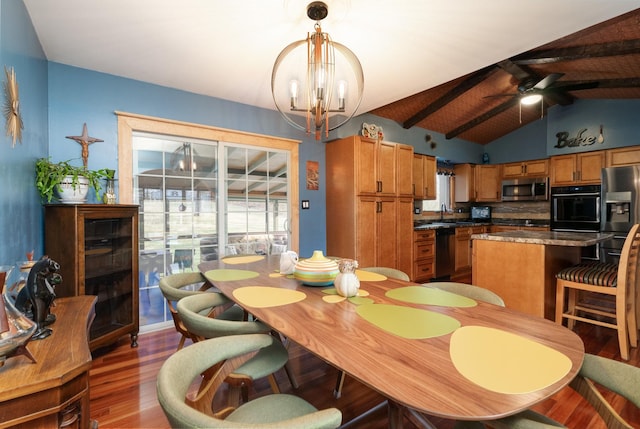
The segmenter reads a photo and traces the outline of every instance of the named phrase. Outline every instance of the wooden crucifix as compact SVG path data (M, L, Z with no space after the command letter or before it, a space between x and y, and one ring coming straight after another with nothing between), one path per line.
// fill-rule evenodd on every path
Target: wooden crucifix
M87 168L88 166L89 149L88 146L95 142L103 142L104 140L99 139L92 137L88 136L87 126L85 122L83 126L83 131L82 135L78 136L67 136L66 138L74 140L79 143L82 147L82 158L84 167Z

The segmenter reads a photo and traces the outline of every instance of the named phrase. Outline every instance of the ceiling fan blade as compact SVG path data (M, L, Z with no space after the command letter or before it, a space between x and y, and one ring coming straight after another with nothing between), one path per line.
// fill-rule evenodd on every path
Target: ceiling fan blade
M546 76L533 86L533 89L541 90L545 89L551 85L563 76L564 76L564 73L553 73Z
M551 90L555 91L558 90L566 92L569 91L573 91L591 89L597 88L599 86L599 82L595 81L590 82L574 83L573 84L561 85L559 84L547 89L547 91Z
M546 99L559 105L565 106L573 104L575 98L570 94L564 91L554 87L555 88L548 88L544 91L541 92Z

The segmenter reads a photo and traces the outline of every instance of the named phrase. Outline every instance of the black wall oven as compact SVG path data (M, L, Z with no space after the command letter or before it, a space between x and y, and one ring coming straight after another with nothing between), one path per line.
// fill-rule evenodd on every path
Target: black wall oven
M553 187L551 190L551 220L550 225L552 230L556 231L589 232L599 232L601 219L601 206L600 202L601 194L601 189L600 185L585 185L580 186Z
M551 188L551 217L550 226L552 231L582 232L589 233L587 232L597 233L600 231L601 213L601 185L585 185L583 186L577 186L555 187ZM582 248L582 260L600 260L600 245L595 245Z

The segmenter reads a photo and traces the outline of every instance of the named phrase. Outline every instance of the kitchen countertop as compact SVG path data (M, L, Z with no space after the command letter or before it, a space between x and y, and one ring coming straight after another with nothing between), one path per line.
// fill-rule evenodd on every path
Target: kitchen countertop
M531 231L522 230L518 231L509 231L493 233L475 234L471 236L471 240L484 240L533 244L537 244L561 246L584 247L593 245L613 237L613 234L597 233L555 232L557 231Z
M446 221L422 222L414 224L414 230L425 230L443 228L469 227L472 226L507 226L532 227L549 227L549 223L542 223L534 221L528 223L523 220L495 220L491 222L477 222L465 220L457 221Z

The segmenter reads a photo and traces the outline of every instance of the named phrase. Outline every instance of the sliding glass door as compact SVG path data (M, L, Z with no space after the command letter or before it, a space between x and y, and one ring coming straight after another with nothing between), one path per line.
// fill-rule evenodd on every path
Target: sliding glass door
M276 254L286 250L291 240L289 225L291 202L289 188L291 158L289 151L248 145L136 132L132 136L133 161L133 203L140 205L140 327L171 321L171 317L158 287L161 276L187 271L196 271L200 262L214 260L230 254Z

